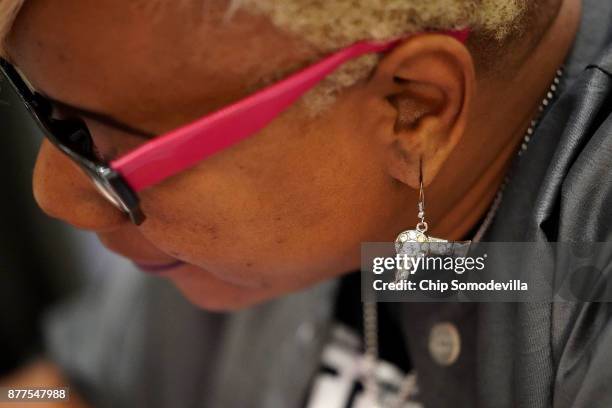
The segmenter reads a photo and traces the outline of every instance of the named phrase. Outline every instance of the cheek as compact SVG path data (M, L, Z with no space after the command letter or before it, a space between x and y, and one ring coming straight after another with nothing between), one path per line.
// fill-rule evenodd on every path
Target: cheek
M142 206L149 220L140 228L148 240L168 254L198 266L219 278L238 284L267 287L283 285L294 288L359 267L359 243L370 238L374 230L380 226L378 216L381 212L381 174L370 159L372 151L355 144L342 145L327 135L296 136L291 142L266 143L265 147L232 149L202 163L195 168L143 193Z
M270 286L278 279L302 276L304 269L319 269L318 263L335 256L333 244L345 241L345 237L329 234L335 224L333 210L317 194L297 188L278 188L275 182L265 187L238 181L230 177L218 177L213 180L200 176L196 177L186 177L171 188L156 189L147 197L143 199L143 208L149 220L140 228L146 238L156 246L172 256L198 266L218 277L233 283L260 286Z

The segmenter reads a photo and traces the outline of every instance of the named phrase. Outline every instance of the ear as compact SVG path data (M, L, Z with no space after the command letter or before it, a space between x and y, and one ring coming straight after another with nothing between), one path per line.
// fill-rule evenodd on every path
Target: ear
M421 158L423 165L423 182L427 185L433 180L463 136L475 85L475 71L471 54L463 44L447 35L428 33L411 36L382 59L369 82L380 99L385 104L384 117L379 123L377 131L387 147L388 172L394 178L414 188L419 187L419 165Z

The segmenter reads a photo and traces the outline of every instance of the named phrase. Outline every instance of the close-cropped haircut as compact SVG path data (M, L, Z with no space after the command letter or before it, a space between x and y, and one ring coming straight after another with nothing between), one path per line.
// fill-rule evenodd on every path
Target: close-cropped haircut
M478 75L494 74L497 68L506 67L522 58L511 51L513 44L526 43L535 46L558 12L562 0L323 0L228 0L228 19L234 13L241 11L263 15L281 30L297 35L323 54L339 49L359 40L370 39L382 40L422 31L469 28L471 33L468 46L474 58ZM381 56L369 55L345 64L307 95L308 105L318 111L333 100L339 91L368 77ZM0 0L0 55L5 55L5 40L24 0ZM285 67L284 71L266 80L271 82L300 67ZM523 55L528 55L530 49L522 49ZM213 0L180 0L185 1L217 1ZM165 0L146 0L154 3Z
M231 12L241 9L266 16L279 28L303 38L322 53L333 51L363 39L375 39L382 40L419 32L469 28L471 34L467 45L475 61L477 76L497 75L522 62L539 41L558 13L561 0L324 0L231 0ZM369 76L379 60L380 55L369 55L347 63L327 78L312 92L307 95L308 105L316 110L332 102L339 91ZM519 44L523 45L521 52L517 50Z

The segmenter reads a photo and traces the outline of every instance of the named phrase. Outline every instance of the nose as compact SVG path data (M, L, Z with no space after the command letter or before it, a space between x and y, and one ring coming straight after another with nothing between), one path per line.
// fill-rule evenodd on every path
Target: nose
M35 199L42 210L49 215L62 220L78 228L92 230L97 232L114 230L130 222L126 216L105 199L95 188L89 179L78 167L74 162L48 141L44 140L39 151L33 175L33 192Z

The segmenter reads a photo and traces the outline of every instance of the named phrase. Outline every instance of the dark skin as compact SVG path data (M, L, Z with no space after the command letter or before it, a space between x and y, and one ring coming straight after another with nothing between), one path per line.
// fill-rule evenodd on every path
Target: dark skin
M528 41L517 45L512 54L529 56L517 66L505 63L496 75L478 76L470 49L450 38L435 34L413 36L383 58L370 79L344 92L322 117L312 121L299 102L258 135L143 193L143 208L149 220L137 229L95 191L76 166L47 142L42 144L34 174L34 195L43 210L78 227L95 231L107 247L138 262L161 265L180 259L186 263L165 273L195 305L220 311L245 307L358 269L361 241L391 241L400 230L415 227L419 158L424 157L428 221L433 235L450 239L461 239L481 218L491 202L522 137L557 69L562 63L574 38L580 14L580 0L564 0L558 16L535 47ZM35 87L58 100L109 116L145 133L160 134L245 96L261 79L322 57L312 46L272 26L266 19L239 12L229 24L220 23L227 4L219 0L201 19L188 7L170 7L156 20L118 0L39 0L27 3L9 40L9 55ZM145 142L144 138L84 116L104 154L114 156ZM39 363L29 366L3 384L63 384L60 373L48 364Z
M75 165L48 142L42 144L34 172L34 195L44 211L75 226L95 231L108 248L140 263L162 265L180 260L185 263L164 273L192 302L207 309L222 310L241 308L303 288L358 268L360 242L393 240L400 230L415 227L419 160L424 159L428 219L433 235L449 239L463 238L487 210L518 144L544 93L571 45L579 17L579 0L566 0L551 27L527 59L510 72L478 77L470 49L450 37L434 33L412 36L383 58L370 79L343 91L336 102L315 120L299 102L255 136L142 193L142 206L148 220L137 228L99 195ZM262 79L322 57L311 45L274 27L265 17L238 12L230 22L222 22L227 4L214 2L205 14L197 14L189 7L170 7L158 16L146 16L142 10L118 0L100 3L89 0L40 0L26 4L8 41L9 56L36 88L63 103L102 113L145 133L160 134L246 96ZM146 141L141 137L84 116L103 155L117 156Z

